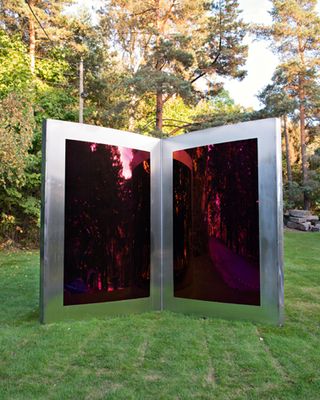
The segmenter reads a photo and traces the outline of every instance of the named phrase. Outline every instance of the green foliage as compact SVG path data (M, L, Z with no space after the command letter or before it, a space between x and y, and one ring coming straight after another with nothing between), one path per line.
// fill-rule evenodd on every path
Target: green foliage
M58 88L47 86L38 89L37 93L36 102L37 100L36 118L39 126L43 119L52 118L70 121L75 121L77 118L76 105L77 105L75 96L73 96L69 89Z
M19 38L18 36L10 36L0 29L0 99L6 97L11 92L27 93L30 92L31 76L29 65L30 62L26 47Z
M219 76L241 79L245 76L244 65L248 52L243 39L249 27L242 22L238 0L152 0L146 3L138 0L111 0L102 3L97 26L93 26L90 13L85 11L73 18L71 9L64 13L73 0L58 0L54 2L31 0L32 7L49 36L50 41L35 19L24 0L1 0L0 5L0 181L0 241L4 238L37 240L40 208L41 128L43 118L77 121L79 96L79 62L82 57L84 64L84 122L134 131L150 135L167 136L208 127L272 116L288 114L294 122L297 118L299 105L304 104L306 119L306 128L309 134L308 155L317 150L317 134L319 130L319 111L318 58L319 19L313 12L314 1L274 0L272 14L274 23L271 29L260 29L260 34L273 37L276 51L283 55L282 63L276 72L272 83L259 95L266 107L258 112L244 109L234 104L219 81ZM319 168L314 166L317 154L311 156L308 179L290 190L290 204L301 205L301 190L308 194L315 209L319 208ZM295 131L290 142L293 149L293 175L296 182L301 182L301 157L297 156L297 135ZM304 64L297 47L297 38L306 38ZM304 77L305 101L297 101L300 77ZM33 38L35 45L34 54L29 45ZM207 84L196 85L205 76Z
M303 194L304 190L301 186L300 184L295 181L294 181L290 183L285 183L283 187L283 206L284 210L297 209L303 208Z
M246 61L248 47L242 42L247 32L248 27L241 18L241 12L239 9L239 1L235 0L210 1L211 10L207 28L208 36L200 51L201 57L201 70L209 68L216 74L226 77L230 77L242 79L246 76L246 71L242 69Z
M309 160L309 164L308 187L306 188L313 203L313 207L316 212L320 214L320 147L315 149L313 154Z
M293 115L294 111L298 108L298 103L296 98L290 95L287 89L288 84L285 71L278 67L275 72L272 78L272 83L267 85L258 95L259 100L264 106L264 112L268 115L272 117L286 116L290 114Z
M230 76L241 79L245 75L241 68L245 62L247 47L242 44L246 29L246 25L241 21L238 1L232 0L217 1L185 0L177 3L173 0L167 1L152 0L148 5L136 0L128 2L111 0L102 11L100 28L104 35L119 52L129 76L123 83L126 93L131 99L127 104L130 129L140 124L139 119L135 112L140 102L153 103L149 98L157 98L154 102L154 124L153 129L162 130L164 105L174 96L181 97L187 104L197 104L199 100L199 94L194 84L197 80L206 75L213 77L217 75Z
M13 184L0 187L0 201L2 218L0 222L0 237L1 241L12 241L17 243L34 244L38 242L39 238L40 214L40 193L41 175L40 171L41 157L40 153L36 155L28 154L25 159L24 178L23 184L19 186Z
M24 183L24 171L26 163L27 154L32 142L34 122L32 109L27 99L20 95L11 93L0 101L0 184L5 187L9 184L13 184L18 187Z
M52 42L48 42L48 38L35 20L28 7L25 0L1 0L0 4L1 26L2 29L14 34L20 34L22 39L27 43L28 41L28 32L27 34L29 19L30 19L34 22L37 39L40 40L38 44L41 49L41 52L44 52L54 44L56 45L71 38L70 30L68 27L69 23L66 15L62 11L68 6L75 2L74 0L57 0L53 1L29 0L29 2L36 15L41 22Z
M70 69L67 61L63 59L56 59L56 55L54 58L49 58L49 57L41 59L36 65L36 75L40 82L45 82L50 85L55 84L63 85L67 84L67 80L65 74L67 71L68 73Z
M313 196L318 196L318 180L315 172L309 171L307 149L312 141L313 132L318 131L320 122L319 111L320 88L319 84L320 60L320 18L316 10L317 0L272 0L272 6L271 15L274 23L269 27L265 26L256 26L255 30L258 36L272 41L272 48L279 55L281 62L274 75L272 84L267 86L260 96L265 105L265 111L272 115L286 115L291 114L293 121L299 119L300 131L300 142L301 162L300 187L303 191L304 197L304 208L312 207L320 199Z
M0 223L0 241L4 239L37 242L38 236L40 205L41 145L42 122L44 118L53 118L73 121L77 119L78 95L77 66L81 57L88 53L87 48L81 38L86 35L89 41L92 28L85 22L66 17L62 12L65 6L73 2L68 0L64 1L46 2L35 0L29 3L42 23L51 40L47 38L24 1L2 0L0 4L1 23L0 28L0 142L0 207L3 217ZM32 56L29 46L32 34L35 41L35 52ZM35 59L35 67L32 71L31 58Z
M172 97L165 103L163 113L163 131L161 136L170 136L184 133L189 131L196 130L206 127L223 125L228 123L237 122L247 119L254 119L254 115L250 111L246 111L241 107L235 104L227 91L223 90L214 97L208 100L202 99L195 104L189 104L184 101L182 97L176 96ZM155 135L154 124L155 114L154 109L155 103L152 98L145 101L140 102L139 106L136 112L138 119L137 126L137 130L143 134Z
M66 50L58 49L47 49L45 56L43 47L41 57L37 59L35 73L30 72L30 58L22 39L11 25L10 29L0 31L0 206L1 217L0 224L0 240L12 240L37 242L40 214L41 138L41 127L43 118L54 118L68 120L75 120L76 116L75 108L76 104L73 90L69 88L67 76L71 70L70 66L66 59ZM25 8L18 8L13 24L18 24L20 12L24 16ZM4 14L9 17L9 7ZM9 1L0 6L8 6ZM4 22L9 23L7 17ZM0 11L5 12L2 7Z

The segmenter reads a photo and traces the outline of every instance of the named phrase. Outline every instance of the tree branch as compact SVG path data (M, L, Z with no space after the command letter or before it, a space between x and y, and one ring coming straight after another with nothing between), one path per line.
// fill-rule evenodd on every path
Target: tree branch
M168 20L171 14L173 8L176 2L176 0L173 0L170 7L169 8L167 12L164 17L163 21L162 22L162 26L160 31L163 33L164 27Z
M165 121L171 121L185 124L189 124L192 122L179 120L167 118L162 120ZM167 126L169 126L168 124ZM173 124L172 126L174 126Z
M220 0L219 19L219 44L218 53L213 61L207 69L206 71L204 71L201 73L196 77L190 81L191 84L195 82L202 77L207 74L208 70L214 67L214 66L218 60L221 54L222 48L222 7L221 2Z
M170 125L171 124L164 125L164 127L175 126L175 130L174 128L172 131L170 131L169 135L173 135L179 131L186 128L193 126L199 125L202 123L198 122L200 123L191 123L180 126Z
M134 13L130 15L132 16L137 16L145 14L151 11L155 11L156 9L155 7L151 7L138 13Z

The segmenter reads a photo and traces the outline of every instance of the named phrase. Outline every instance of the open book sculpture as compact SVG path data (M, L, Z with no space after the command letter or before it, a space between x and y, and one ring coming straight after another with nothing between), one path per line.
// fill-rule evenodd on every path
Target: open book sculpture
M173 311L228 318L245 319L281 324L283 317L282 220L281 181L281 144L280 131L277 119L267 119L194 132L166 139L158 139L137 134L81 124L51 120L45 121L43 142L43 181L41 271L41 322L50 322L64 319L168 309Z

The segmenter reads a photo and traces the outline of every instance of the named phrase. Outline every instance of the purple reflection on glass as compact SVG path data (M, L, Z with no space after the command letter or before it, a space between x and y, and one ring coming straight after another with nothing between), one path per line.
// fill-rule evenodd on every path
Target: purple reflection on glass
M149 297L150 293L150 153L118 146L68 140L66 140L65 232L64 257L64 305L83 304Z
M245 140L205 146L173 152L173 197L174 273L174 297L239 304L260 305L259 242L258 181L257 139Z

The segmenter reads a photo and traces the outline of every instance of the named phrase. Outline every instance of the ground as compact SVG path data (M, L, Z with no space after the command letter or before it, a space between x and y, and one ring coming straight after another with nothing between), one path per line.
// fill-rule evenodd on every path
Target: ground
M316 400L320 399L320 233L285 232L285 325L281 327L218 319L206 319L167 312L151 312L140 315L41 325L38 321L39 256L37 252L1 252L0 257L0 400L71 399L143 399L205 399L295 399Z

